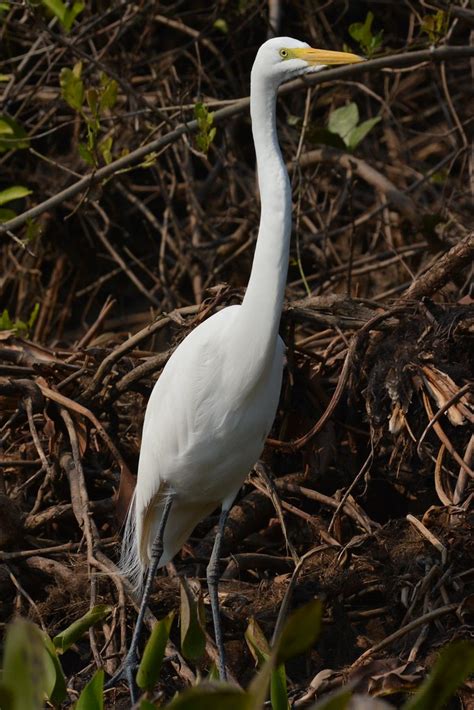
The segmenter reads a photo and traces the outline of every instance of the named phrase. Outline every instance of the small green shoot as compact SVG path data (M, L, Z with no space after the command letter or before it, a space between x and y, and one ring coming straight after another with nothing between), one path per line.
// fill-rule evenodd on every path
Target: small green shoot
M421 30L427 34L428 34L429 40L431 44L437 44L445 35L448 29L449 23L448 14L441 9L432 15L427 15L422 19Z
M101 73L99 86L86 89L82 77L82 62L77 62L73 69L63 68L60 74L61 95L66 102L84 121L86 128L87 140L78 144L79 155L89 166L98 167L99 163L99 154L107 165L112 161L113 136L108 135L100 141L101 119L105 112L110 110L116 105L118 90L118 86L116 81L108 77L105 73Z
M106 618L112 612L113 608L106 605L96 605L85 614L53 638L53 643L58 653L63 653L69 649L90 627Z
M20 319L12 320L7 309L4 309L0 316L0 331L10 331L14 334L20 336L28 336L33 327L39 312L40 304L36 303L27 321L26 322Z
M211 144L215 138L216 132L216 128L213 124L214 120L214 113L209 111L203 102L199 102L195 104L194 110L195 116L198 126L198 132L196 136L196 143L200 151L207 155Z
M64 30L68 33L71 29L73 24L77 17L85 8L85 3L77 0L69 7L61 0L41 0L42 4L57 18Z
M166 648L174 616L174 612L170 612L164 619L160 620L156 623L148 640L138 669L136 680L139 687L146 690L152 690L158 679Z
M357 22L350 25L348 29L350 35L359 45L364 54L369 58L371 58L382 43L383 37L383 29L374 34L372 30L372 25L374 18L374 14L369 10L364 22Z

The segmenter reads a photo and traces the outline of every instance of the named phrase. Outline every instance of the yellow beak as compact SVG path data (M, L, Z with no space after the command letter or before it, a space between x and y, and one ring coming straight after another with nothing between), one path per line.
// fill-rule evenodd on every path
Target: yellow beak
M335 65L357 63L365 61L363 57L350 53L310 48L295 48L291 50L294 57L299 59L303 59L311 65Z

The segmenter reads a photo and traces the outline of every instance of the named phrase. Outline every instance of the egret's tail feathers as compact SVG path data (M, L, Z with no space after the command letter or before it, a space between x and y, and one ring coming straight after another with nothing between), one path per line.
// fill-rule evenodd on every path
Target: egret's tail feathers
M127 514L123 536L119 567L121 574L129 580L137 592L141 591L144 581L146 570L140 558L139 545L137 535L136 516L135 512L136 502L136 493L134 492Z

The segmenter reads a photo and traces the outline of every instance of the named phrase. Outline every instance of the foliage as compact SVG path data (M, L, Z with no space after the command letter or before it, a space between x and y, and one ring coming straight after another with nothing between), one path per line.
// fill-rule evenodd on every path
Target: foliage
M113 109L117 100L118 85L114 79L110 79L104 72L100 73L99 86L86 88L82 76L82 62L77 62L72 69L65 67L61 70L60 77L61 96L71 108L81 116L85 123L87 135L86 143L79 143L78 148L80 156L89 165L95 167L99 166L99 155L101 155L105 163L109 164L112 160L113 135L107 135L99 142L99 137L101 129L101 119L106 112Z
M210 710L224 707L239 710L260 710L266 698L270 684L272 710L285 710L289 709L284 662L307 651L315 642L319 634L322 611L322 605L317 599L291 613L272 649L256 621L251 620L245 635L249 647L260 669L245 692L227 683L208 681L180 693L167 707L171 710ZM3 710L42 710L46 698L56 707L63 703L67 696L66 683L57 652L66 650L93 624L104 618L107 607L96 607L55 637L54 642L34 624L19 618L7 626L3 662L3 671L0 683L0 705ZM403 710L440 710L445 702L474 670L474 645L467 641L458 641L443 649L431 673L415 694L403 705ZM171 613L156 624L144 652L137 679L141 688L151 691L156 683L174 615ZM85 686L75 706L76 710L104 710L104 673L100 668ZM349 690L343 688L313 705L313 710L344 710L348 707L352 696ZM141 710L149 710L155 706L144 698L140 705ZM363 705L370 710L372 699L367 695Z
M429 39L432 44L436 44L447 32L449 21L448 14L440 9L433 15L427 15L423 17L421 27L422 31L428 34Z
M26 322L20 319L12 320L7 309L4 309L0 316L0 331L10 331L17 335L27 336L30 332L37 318L39 312L40 304L36 303L27 321Z
M198 147L203 153L207 154L216 134L216 128L213 124L214 120L214 114L201 102L195 103L194 112L198 127L198 132L196 136L196 143Z
M32 191L23 186L16 185L0 191L0 223L10 220L16 216L16 212L10 208L3 208L3 205L16 200L21 199L33 193Z
M381 116L371 118L359 123L359 113L357 104L352 102L335 110L330 113L327 128L323 128L316 126L310 128L308 132L308 139L314 143L328 145L345 150L354 151L376 124L380 122Z
M354 40L357 41L364 54L370 59L382 43L383 35L383 30L381 30L377 33L374 34L372 30L372 25L374 18L374 14L369 10L364 22L357 22L350 25L348 29L349 33Z
M195 660L201 657L204 653L206 641L205 634L205 614L201 590L195 598L189 585L186 580L180 580L181 590L180 617L181 645L183 655L189 659Z
M58 19L61 25L66 32L70 31L75 20L80 13L82 13L85 7L85 3L77 0L69 7L61 0L41 0L42 4Z
M15 150L24 149L29 147L29 141L27 133L23 127L19 122L4 114L0 114L0 153L11 150Z
M53 638L53 644L59 653L63 653L67 650L92 626L105 618L112 612L113 608L106 605L96 605L80 618L74 622L59 634Z

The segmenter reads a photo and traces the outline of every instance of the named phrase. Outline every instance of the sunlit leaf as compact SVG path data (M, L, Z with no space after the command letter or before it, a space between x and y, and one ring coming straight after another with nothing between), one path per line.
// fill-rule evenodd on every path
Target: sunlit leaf
M0 191L0 207L14 200L20 199L32 193L32 191L25 187L16 185L18 186L13 186Z
M137 673L136 681L139 687L143 689L152 690L158 679L162 663L174 616L174 612L172 612L163 619L158 621L154 626L149 639L146 644L142 658Z
M373 13L370 10L367 14L364 22L359 22L353 23L349 26L348 31L352 38L356 40L364 52L366 54L370 57L379 46L381 45L383 36L383 30L378 31L375 35L372 30L372 23L374 19Z
M84 85L80 75L81 75L81 64L79 61L72 70L69 68L63 67L60 73L60 77L61 95L68 105L76 111L81 111L84 100Z
M63 631L53 638L53 643L59 653L63 653L75 643L90 627L106 618L113 610L112 606L102 605L96 605L83 616L74 622Z
M91 680L87 684L82 691L80 696L75 706L75 710L103 710L104 706L103 697L104 699L103 692L104 670L98 669Z
M474 672L474 644L467 640L461 640L452 643L442 650L437 661L429 675L412 698L403 706L403 710L441 710L446 702L467 677Z
M347 137L352 130L356 127L359 119L359 114L357 105L352 102L344 106L339 108L331 112L328 123L328 128L331 132L340 136L347 145Z
M204 626L205 626L203 601L201 591L195 598L188 583L180 579L181 591L180 618L181 650L184 656L189 659L194 660L199 658L204 654L206 642Z
M112 161L112 155L111 151L113 143L113 136L109 136L101 141L99 145L99 150L103 157L106 164L110 164Z
M115 105L117 100L118 90L118 86L117 82L113 79L111 79L104 74L101 75L102 92L100 97L99 106L99 110L101 114L105 109L112 109Z
M354 150L364 138L381 119L382 117L378 116L367 120L361 123L351 130L346 138L347 146L352 150Z
M219 18L214 21L213 25L215 29L217 29L223 33L228 35L229 29L228 24L226 20L223 18Z
M440 40L446 33L449 25L448 14L441 9L432 15L427 15L422 18L421 30L428 34L430 42L434 43Z

